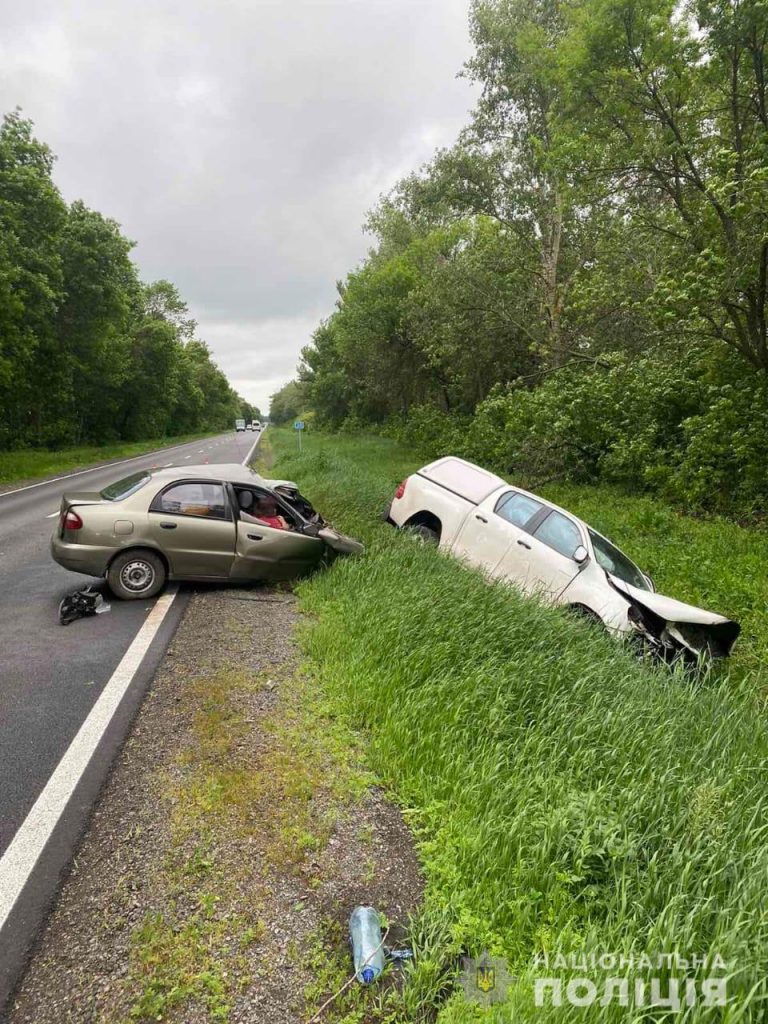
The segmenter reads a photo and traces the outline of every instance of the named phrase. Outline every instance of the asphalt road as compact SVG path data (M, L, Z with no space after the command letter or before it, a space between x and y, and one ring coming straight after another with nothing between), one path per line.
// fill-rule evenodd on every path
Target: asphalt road
M0 859L7 848L143 624L156 601L123 602L112 599L100 581L111 611L61 627L56 614L62 596L86 584L89 578L69 572L52 561L48 543L56 524L61 495L67 490L96 490L139 469L161 466L243 462L257 437L249 431L222 435L52 481L0 495ZM187 590L182 586L164 625L144 659L133 690L126 698L88 778L83 780L67 810L19 904L0 932L0 1007L18 967L18 953L30 940L53 894L112 758L183 610Z

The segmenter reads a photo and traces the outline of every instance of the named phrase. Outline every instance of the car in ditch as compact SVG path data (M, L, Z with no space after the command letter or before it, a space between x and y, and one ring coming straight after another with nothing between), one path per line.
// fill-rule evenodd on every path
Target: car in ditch
M221 581L274 581L294 578L339 555L362 553L363 544L336 531L312 506L292 481L268 480L241 464L202 465L138 471L98 492L75 492L63 494L57 524L51 539L51 555L63 568L94 577L105 577L114 595L125 600L147 599L157 594L168 580Z
M669 660L678 658L723 657L729 655L741 629L737 623L725 617L656 593L652 579L608 539L570 512L537 495L510 484L489 471L457 457L446 456L423 467L400 484L390 506L387 520L400 529L406 529L487 573L547 602L565 606L601 624L613 635L639 639L644 647Z

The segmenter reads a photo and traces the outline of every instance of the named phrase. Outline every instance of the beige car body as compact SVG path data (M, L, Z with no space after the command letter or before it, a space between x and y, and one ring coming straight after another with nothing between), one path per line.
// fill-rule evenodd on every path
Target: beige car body
M319 518L305 518L274 487L296 488L290 481L267 480L241 464L205 465L147 471L147 480L133 492L118 500L105 500L100 492L72 493L63 495L59 520L51 540L51 552L55 561L69 570L91 576L107 576L111 562L123 551L152 551L162 558L169 580L283 580L305 573L322 561L331 547L347 551L333 542L341 537ZM221 514L213 517L208 509L188 506L186 512L160 510L158 499L170 488L183 483L220 484L224 498ZM268 496L278 504L280 513L294 525L292 529L278 529L260 522L245 522L235 496L237 486ZM75 512L82 524L78 529L67 529L64 525L69 511Z

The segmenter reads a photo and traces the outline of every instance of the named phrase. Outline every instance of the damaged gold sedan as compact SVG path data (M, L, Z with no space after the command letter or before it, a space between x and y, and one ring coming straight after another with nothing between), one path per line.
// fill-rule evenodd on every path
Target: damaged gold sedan
M77 492L63 495L58 522L50 543L53 559L69 571L106 578L114 595L125 600L147 599L157 594L168 580L217 581L276 581L294 578L341 554L362 553L363 544L341 534L328 524L291 481L267 480L242 465L205 465L137 472L97 492Z

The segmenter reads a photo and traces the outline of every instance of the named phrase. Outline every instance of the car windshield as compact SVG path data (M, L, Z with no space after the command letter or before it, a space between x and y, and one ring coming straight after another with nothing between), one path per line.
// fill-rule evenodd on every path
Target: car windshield
M123 499L134 493L148 482L151 478L151 474L145 471L141 471L133 474L116 482L109 485L100 492L100 496L105 500L110 501L118 501Z
M651 589L646 579L638 567L625 555L621 551L605 538L589 528L589 533L597 561L600 566L612 575L638 589L647 591Z

